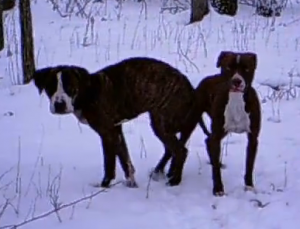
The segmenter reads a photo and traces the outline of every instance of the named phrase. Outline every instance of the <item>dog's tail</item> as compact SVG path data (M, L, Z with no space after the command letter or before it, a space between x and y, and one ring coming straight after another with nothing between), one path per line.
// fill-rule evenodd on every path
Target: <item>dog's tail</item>
M203 112L200 116L200 118L198 122L204 133L208 138L210 136L210 132L209 132L205 123L203 119Z

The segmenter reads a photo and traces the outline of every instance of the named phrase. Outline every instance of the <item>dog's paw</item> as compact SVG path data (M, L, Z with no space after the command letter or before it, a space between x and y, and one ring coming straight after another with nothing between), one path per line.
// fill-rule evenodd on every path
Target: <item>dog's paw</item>
M170 178L169 178L168 182L165 184L168 186L178 186L181 182L181 177L177 177L173 176Z
M224 190L223 185L217 185L219 186L214 186L213 191L213 195L219 197L226 195L225 194Z
M101 186L102 188L101 183L97 182L99 183L90 183L89 185L92 187L97 188L101 188Z
M153 170L152 170L149 175L149 176L152 180L157 182L166 178L166 177L163 171L159 171L157 172Z
M250 191L254 193L257 194L257 191L254 186L244 186L244 191L247 191L245 192Z
M212 194L217 197L221 197L226 196L226 195L224 191L218 191L220 192L216 192Z
M111 180L113 179L105 178L104 178L101 183L100 186L103 188L109 188L111 183Z
M138 187L137 183L134 179L128 178L122 183L127 187L132 188L137 188Z

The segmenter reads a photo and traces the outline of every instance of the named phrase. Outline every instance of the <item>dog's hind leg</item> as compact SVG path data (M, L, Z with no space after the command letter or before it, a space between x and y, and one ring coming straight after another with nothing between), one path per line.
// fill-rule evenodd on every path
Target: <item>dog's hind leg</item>
M172 152L172 158L173 164L172 168L174 169L173 176L169 179L168 184L171 186L179 185L180 181L181 183L182 173L183 168L187 155L187 150L183 143L176 137L176 133L172 133L168 131L168 128L166 128L166 124L163 119L160 118L153 115L150 115L151 119L151 125L153 130L155 134L161 141L163 143L166 150L165 153L168 153L165 155L170 155L170 152ZM165 159L170 158L170 156L166 156Z
M170 178L174 175L174 171L176 167L175 160L172 160L172 153L169 149L165 147L165 151L163 156L158 163L155 168L151 175L154 180L158 180L161 175L164 175L164 171L165 167L169 160L170 160L172 161L171 162L167 175L168 178ZM197 123L195 120L194 122L190 122L190 125L188 125L180 132L178 133L180 134L179 141L184 145L186 144L197 124Z
M172 152L165 147L165 151L162 157L159 161L158 163L153 170L152 172L151 170L150 176L153 180L157 181L162 177L164 177L164 171L165 167L168 162L172 157Z
M190 137L197 125L197 120L195 119L196 120L191 119L187 126L185 126L185 128L181 130L180 135L179 141L185 146ZM175 162L172 157L170 166L168 171L167 176L169 179L174 175L174 171L176 168Z

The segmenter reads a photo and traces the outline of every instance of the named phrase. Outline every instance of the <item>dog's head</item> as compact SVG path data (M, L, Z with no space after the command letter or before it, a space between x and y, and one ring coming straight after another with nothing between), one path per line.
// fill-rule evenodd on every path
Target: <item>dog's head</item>
M68 114L74 112L74 100L78 95L80 88L85 87L84 83L88 81L89 74L87 70L83 68L75 66L57 66L55 67L49 67L40 69L35 72L32 77L36 86L38 89L40 94L45 91L50 101L50 109L51 113L56 114ZM83 78L88 78L84 81Z
M251 85L254 78L254 74L257 66L257 54L249 52L242 53L226 51L222 51L219 55L217 62L217 67L221 69L221 74L225 76L229 81L231 91L235 91L242 92Z

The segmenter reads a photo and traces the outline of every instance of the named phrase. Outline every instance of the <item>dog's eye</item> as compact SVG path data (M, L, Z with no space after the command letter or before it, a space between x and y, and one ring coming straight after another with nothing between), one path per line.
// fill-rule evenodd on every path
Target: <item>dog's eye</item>
M245 68L244 70L245 72L249 72L251 70L249 68Z
M227 64L227 66L225 68L225 70L229 71L233 71L236 67L236 65L232 63L231 63Z

